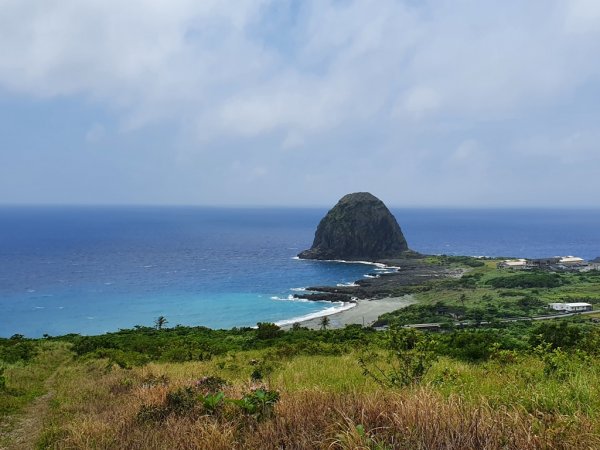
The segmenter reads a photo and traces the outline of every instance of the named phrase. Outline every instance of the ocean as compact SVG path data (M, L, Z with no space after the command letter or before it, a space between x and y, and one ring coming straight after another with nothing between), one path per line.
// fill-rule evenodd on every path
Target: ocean
M200 325L215 328L253 326L258 322L290 323L302 318L320 316L344 305L293 300L292 295L306 286L350 283L373 271L371 265L297 260L293 256L310 246L316 226L327 209L276 208L249 209L182 207L1 207L0 212L0 336L7 337L17 333L32 337L70 333L95 334L141 325L151 326L158 316L166 316L169 325ZM425 253L482 256L545 257L559 255L574 255L589 259L600 256L600 210L392 209L412 249Z

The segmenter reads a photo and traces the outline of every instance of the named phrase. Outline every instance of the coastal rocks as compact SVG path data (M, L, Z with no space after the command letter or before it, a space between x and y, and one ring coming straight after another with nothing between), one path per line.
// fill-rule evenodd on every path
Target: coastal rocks
M381 200L369 193L361 192L346 195L331 209L318 225L312 247L300 253L299 257L305 259L332 260L336 259L345 260L367 260L371 261L398 257L408 250L408 245L395 218Z
M334 292L319 292L317 293L300 294L296 294L292 297L299 299L314 301L344 302L345 303L354 302L353 298L349 295L344 293Z

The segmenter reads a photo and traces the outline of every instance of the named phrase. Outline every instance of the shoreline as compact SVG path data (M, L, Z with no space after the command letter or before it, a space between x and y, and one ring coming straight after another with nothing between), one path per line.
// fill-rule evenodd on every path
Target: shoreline
M296 321L295 323L299 323L302 327L306 327L310 329L320 329L322 317L329 317L329 322L328 329L335 329L342 328L347 325L354 324L359 324L364 326L368 326L375 322L380 315L399 309L403 308L415 303L413 295L405 295L400 297L389 297L378 299L360 299L356 300L353 306L316 317ZM279 326L284 330L288 330L293 327L293 323L287 323Z

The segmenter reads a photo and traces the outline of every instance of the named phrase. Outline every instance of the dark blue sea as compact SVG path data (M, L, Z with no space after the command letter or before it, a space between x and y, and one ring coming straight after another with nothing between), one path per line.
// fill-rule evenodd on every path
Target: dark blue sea
M290 299L294 292L309 285L350 283L375 269L369 265L297 260L293 257L311 244L315 228L326 209L230 209L187 207L2 207L0 211L0 337L18 333L33 337L70 333L95 334L140 325L152 325L155 318L163 314L172 325L201 325L216 328L254 325L260 321L286 323L308 315L318 316L343 305L320 302L303 302ZM424 253L490 256L542 257L560 255L575 255L589 259L600 256L600 210L474 210L398 209L392 211L400 223L411 248Z

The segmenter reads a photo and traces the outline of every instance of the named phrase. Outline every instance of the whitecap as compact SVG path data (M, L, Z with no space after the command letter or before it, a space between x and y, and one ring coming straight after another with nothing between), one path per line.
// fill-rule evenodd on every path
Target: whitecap
M329 262L333 262L349 264L359 264L375 266L375 267L383 269L400 269L400 267L399 266L395 266L387 265L383 263L367 261L359 261L347 260L335 259L333 260L320 260L318 261ZM376 270L378 269L373 269Z
M275 296L269 297L273 300L284 301L309 301L305 299L299 299L295 297L292 295L288 295L287 297L283 297Z
M274 323L279 326L289 325L297 322L301 322L334 314L347 310L351 309L357 305L356 303L352 303L336 302L337 306L328 307L320 311L315 312L301 316L283 320Z
M348 282L346 283L339 283L335 286L340 287L359 287L359 285L353 282Z
M301 292L305 292L307 289L304 287L297 287L295 288L290 288L291 291Z

